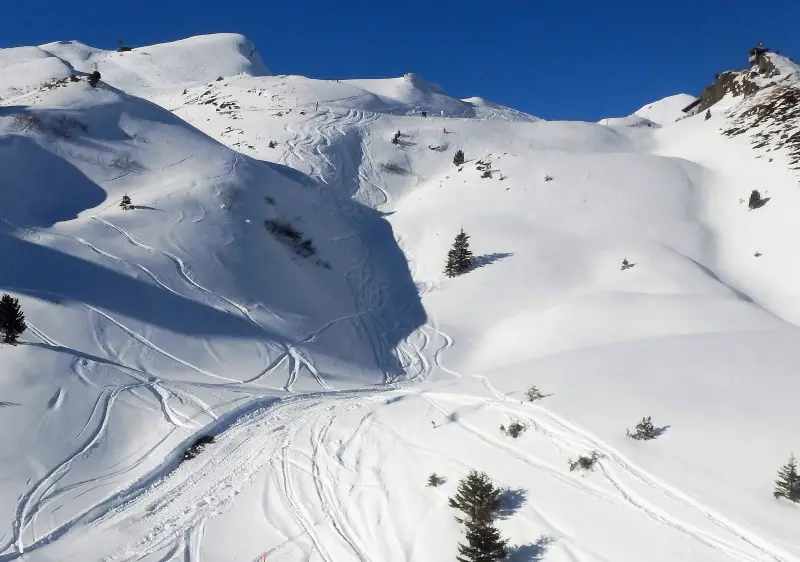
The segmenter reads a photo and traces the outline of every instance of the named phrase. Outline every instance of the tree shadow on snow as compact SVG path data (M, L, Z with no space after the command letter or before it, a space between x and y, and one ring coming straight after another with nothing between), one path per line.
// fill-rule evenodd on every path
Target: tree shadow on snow
M666 426L658 427L654 427L653 433L655 437L658 437L664 434L671 426L672 425L664 425Z
M544 555L549 545L555 542L555 538L546 535L539 538L535 543L526 545L515 545L507 548L507 555L506 560L509 562L537 562L543 560Z
M492 253L473 257L473 265L472 269L475 269L487 266L497 261L513 256L513 253Z
M497 517L500 519L507 519L516 513L527 502L527 491L521 488L517 489L503 488L500 494L500 507L497 512Z

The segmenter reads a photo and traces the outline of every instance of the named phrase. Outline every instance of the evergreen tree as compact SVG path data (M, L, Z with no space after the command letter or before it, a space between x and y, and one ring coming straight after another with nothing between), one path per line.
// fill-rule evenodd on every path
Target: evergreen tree
M778 478L776 481L774 494L775 498L783 497L794 502L800 502L800 476L797 471L797 463L794 455L791 455L787 464L781 467L778 473Z
M705 115L705 120L709 120L711 117L710 109L709 111L708 109Z
M544 396L539 390L536 386L533 386L526 390L525 395L528 401L532 402L543 398Z
M490 522L477 520L466 523L466 535L467 545L459 544L457 562L492 562L503 560L506 556L506 548L507 540L502 539L500 534L496 527Z
M460 481L455 496L449 499L449 506L458 509L465 515L464 519L456 517L459 522L478 522L491 523L500 507L500 491L493 483L486 473L473 470Z
M762 199L760 194L758 190L752 190L748 203L749 209L753 210L762 207L766 201Z
M89 83L91 87L96 87L96 86L99 82L101 78L101 73L100 75L99 71L95 70L90 74L89 79Z
M430 474L427 481L427 486L432 487L437 487L444 483L446 480L445 478L438 475L434 472L435 473Z
M24 316L19 305L18 299L14 298L5 293L0 300L0 331L4 335L3 343L15 344L19 336L25 331L27 327Z
M626 430L626 435L632 439L641 440L649 440L657 437L657 432L651 420L650 416L644 418L637 424L635 433L631 434L629 430Z
M459 149L455 153L453 161L454 165L459 166L463 165L465 161L465 156L463 151Z
M127 194L125 195L124 195L121 201L120 206L123 210L128 210L133 208L133 206L130 198Z
M462 227L460 234L456 235L453 247L448 253L447 262L444 271L448 277L453 277L468 272L473 266L473 255L469 248L468 235L464 232Z

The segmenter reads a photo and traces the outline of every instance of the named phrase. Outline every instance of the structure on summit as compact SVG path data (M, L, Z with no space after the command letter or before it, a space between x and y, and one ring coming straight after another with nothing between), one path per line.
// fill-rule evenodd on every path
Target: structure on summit
M744 75L753 67L757 67L756 72L761 75L768 75L775 70L770 60L765 55L773 51L765 46L764 42L760 42L748 51L749 68L745 71L727 71L716 75L714 82L706 88L698 98L683 108L682 112L688 115L694 115L707 109L718 102L726 95L730 93L736 96L743 95L748 96L758 91L759 87L751 78Z
M752 48L748 53L748 60L750 64L758 64L765 53L769 52L769 49L765 46L763 42L759 42L756 47Z

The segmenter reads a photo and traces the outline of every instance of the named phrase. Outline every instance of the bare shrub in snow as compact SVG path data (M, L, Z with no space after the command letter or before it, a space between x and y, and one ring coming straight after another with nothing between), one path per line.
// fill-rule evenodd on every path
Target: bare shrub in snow
M303 239L302 233L295 228L292 224L287 221L279 219L265 221L265 228L278 240L288 246L298 255L302 257L307 258L315 254L316 250L310 239Z
M18 127L20 132L23 132L28 130L39 131L43 130L43 125L40 119L35 115L27 113L22 114L15 114L12 118L14 124Z
M507 435L513 438L517 438L523 433L527 430L527 426L516 420L509 424L508 429L503 425L500 426L500 430Z
M404 176L409 174L409 171L399 165L394 163L387 162L385 163L381 163L380 166L381 171L392 174L396 175L400 175Z

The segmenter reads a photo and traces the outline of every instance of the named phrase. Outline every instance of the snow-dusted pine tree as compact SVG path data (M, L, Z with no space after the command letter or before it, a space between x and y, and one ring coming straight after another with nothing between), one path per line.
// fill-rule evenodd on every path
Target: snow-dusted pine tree
M496 512L500 507L500 491L494 484L486 473L472 470L466 477L460 480L455 497L449 498L449 506L458 509L464 514L464 518L455 517L459 522L472 521L483 521L489 523L494 520Z
M463 165L465 161L465 156L463 150L458 149L455 154L453 161L454 165L459 166Z
M797 462L795 456L791 455L787 464L779 468L778 477L776 481L774 494L775 498L783 497L793 502L800 502L800 476L797 471Z
M133 206L130 198L127 194L125 195L124 195L121 201L120 206L123 210L128 210L133 209Z
M467 272L473 267L473 255L469 248L469 237L462 228L459 234L456 235L453 247L448 253L447 262L444 271L448 277L454 277Z
M3 335L3 343L15 344L18 338L27 328L24 315L19 304L18 300L5 293L0 300L0 331Z

